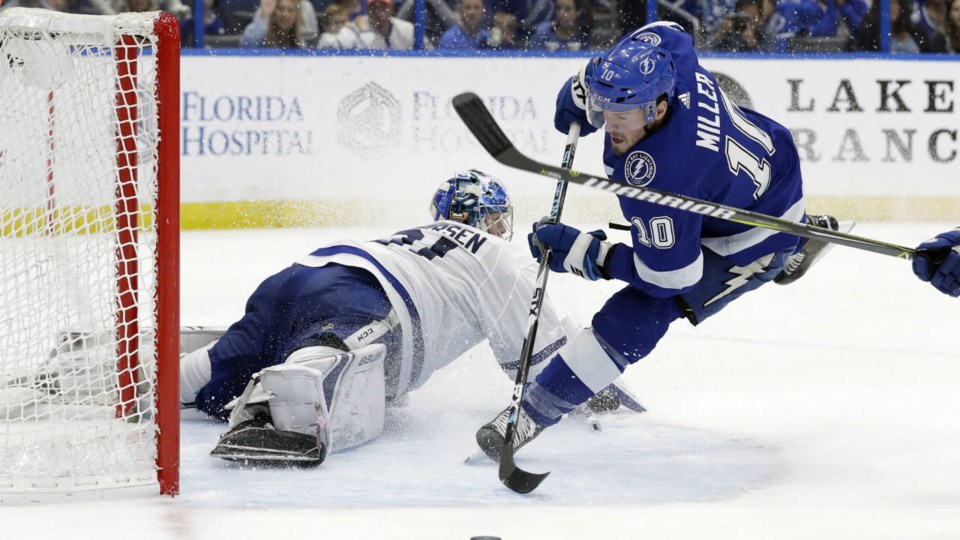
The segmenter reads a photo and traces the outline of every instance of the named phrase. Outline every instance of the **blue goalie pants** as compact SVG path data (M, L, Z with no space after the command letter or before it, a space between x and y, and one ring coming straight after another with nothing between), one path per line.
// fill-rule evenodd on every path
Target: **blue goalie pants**
M334 346L370 323L386 319L392 308L387 296L374 276L365 270L336 264L319 267L310 267L294 264L263 281L247 301L245 315L230 327L209 351L212 375L210 382L197 394L196 405L202 412L225 419L228 414L223 408L230 400L241 394L253 374L267 367L283 363L290 354L300 348L317 345ZM387 390L390 395L390 373L398 373L400 357L401 346L400 331L398 327L374 342L387 344Z

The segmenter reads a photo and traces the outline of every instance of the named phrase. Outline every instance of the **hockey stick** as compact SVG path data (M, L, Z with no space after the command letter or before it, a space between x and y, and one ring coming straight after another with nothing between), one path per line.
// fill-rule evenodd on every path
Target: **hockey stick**
M787 233L908 260L920 255L929 257L933 254L906 247L836 231L816 227L678 194L666 192L650 188L628 185L573 170L566 170L535 161L519 152L506 136L479 97L472 93L463 93L453 99L454 106L463 121L482 145L494 159L507 166L576 184L639 200L700 214L705 216Z
M510 410L507 419L503 445L500 456L499 478L506 487L518 493L528 493L535 489L550 473L531 473L520 468L515 464L513 438L519 418L521 404L526 384L537 331L539 318L549 274L549 265L553 254L551 248L545 248L542 254L529 313L527 329L520 358ZM580 125L574 122L570 127L564 151L562 163L563 169L568 169L572 166L580 131ZM557 183L549 219L551 223L559 223L567 189L567 182L560 178ZM463 114L455 98L454 105L458 113Z

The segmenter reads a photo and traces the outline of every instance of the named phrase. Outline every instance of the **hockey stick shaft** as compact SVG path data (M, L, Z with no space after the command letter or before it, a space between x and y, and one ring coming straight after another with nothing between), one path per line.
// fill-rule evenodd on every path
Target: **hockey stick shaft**
M550 249L545 249L541 258L532 299L525 338L523 344L510 409L506 426L499 468L499 477L502 483L510 489L519 493L527 493L534 490L550 473L531 473L519 468L515 462L514 455L513 438L519 419L520 409L529 371L543 301L549 273L549 265L553 254ZM580 125L575 123L570 127L564 151L562 165L565 169L572 166L580 131ZM559 221L566 196L567 182L562 179L558 179L549 219L553 224Z
M763 214L683 195L619 183L608 179L573 170L566 170L536 161L519 152L506 136L479 97L471 93L463 93L454 98L455 107L469 129L491 156L499 162L510 167L626 197L661 205L710 217L795 235L908 260L922 254L911 248L786 220Z

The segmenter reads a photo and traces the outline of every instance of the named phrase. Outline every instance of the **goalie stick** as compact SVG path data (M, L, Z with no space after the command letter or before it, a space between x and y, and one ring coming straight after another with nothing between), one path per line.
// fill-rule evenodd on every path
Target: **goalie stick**
M498 471L501 482L510 489L521 494L530 493L551 473L531 473L520 468L515 464L513 438L519 418L521 404L526 384L537 331L539 318L549 273L549 266L553 253L549 247L543 250L535 283L534 293L531 302L526 333L522 348L509 415L506 424ZM572 166L580 131L580 125L574 122L570 127L564 151L562 163L563 169L568 169ZM559 222L567 190L567 183L563 178L558 179L549 218L550 223ZM463 116L455 98L454 103L457 112Z
M567 170L538 162L526 156L514 147L478 96L470 92L461 94L452 99L455 109L468 128L492 157L501 163L509 167L553 178L561 182L573 183L627 197L720 219L781 232L908 260L921 256L928 257L936 264L941 255L934 252L918 251L911 248L786 220L695 198L645 187L632 186L574 170Z

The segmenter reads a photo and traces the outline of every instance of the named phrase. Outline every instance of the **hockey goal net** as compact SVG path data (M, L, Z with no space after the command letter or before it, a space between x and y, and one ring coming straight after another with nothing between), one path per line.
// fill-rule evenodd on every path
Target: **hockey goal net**
M177 390L179 194L178 175L179 31L175 17L158 13L86 16L12 7L0 12L0 347L0 502L46 499L64 494L104 494L116 487L175 494L178 489L179 416Z

